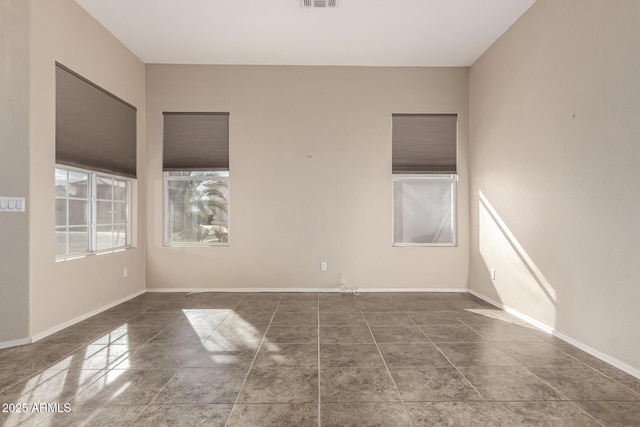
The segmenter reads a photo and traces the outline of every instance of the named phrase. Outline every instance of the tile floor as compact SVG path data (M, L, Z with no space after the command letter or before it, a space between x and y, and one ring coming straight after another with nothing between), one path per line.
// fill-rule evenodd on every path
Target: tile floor
M467 294L423 293L392 293L359 295L300 293L241 293L163 294L146 293L31 345L0 351L0 424L52 426L191 426L406 426L475 425L508 426L525 425L566 426L640 425L640 381L566 343L531 328L507 314Z

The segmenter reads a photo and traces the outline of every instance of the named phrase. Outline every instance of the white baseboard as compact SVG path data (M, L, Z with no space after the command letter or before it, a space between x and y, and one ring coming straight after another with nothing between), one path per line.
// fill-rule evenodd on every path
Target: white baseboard
M14 347L30 344L33 341L29 338L22 338L24 339L12 340L13 341L0 342L0 349L4 349Z
M147 288L146 291L152 293L189 293L212 292L231 293L235 292L240 293L254 293L263 292L267 293L280 292L336 292L338 288Z
M534 326L544 332L549 334L554 335L554 328L543 323L538 321L535 319L520 312L502 304L473 290L469 290L469 293L483 300L528 323Z
M491 299L473 290L469 289L469 293L513 315L537 328L558 338L603 361L635 377L640 379L640 370L625 363L605 353L599 351L558 331L553 327L544 324L520 312Z
M146 292L147 291L143 289L132 294L87 313L70 320L47 330L32 336L31 341L32 343L36 342L61 330L87 319L108 309L134 298Z
M212 292L236 292L240 293L277 292L302 292L317 293L340 292L340 286L333 288L150 288L146 289L147 292L154 293L180 292L185 293ZM367 293L382 292L423 292L446 293L466 293L470 291L466 288L358 288L359 292Z
M576 340L557 331L554 331L553 335L560 339L561 339L595 357L639 379L640 379L640 370L625 363L605 353L603 353L591 347Z
M359 292L369 292L373 293L377 292L398 293L402 293L406 292L409 293L413 292L426 293L468 293L468 288L359 288Z

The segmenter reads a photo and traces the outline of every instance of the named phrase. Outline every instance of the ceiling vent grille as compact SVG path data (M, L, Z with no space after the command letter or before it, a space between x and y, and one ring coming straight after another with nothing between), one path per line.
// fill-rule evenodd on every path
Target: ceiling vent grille
M309 8L335 8L337 5L337 0L301 0L301 3L302 7Z

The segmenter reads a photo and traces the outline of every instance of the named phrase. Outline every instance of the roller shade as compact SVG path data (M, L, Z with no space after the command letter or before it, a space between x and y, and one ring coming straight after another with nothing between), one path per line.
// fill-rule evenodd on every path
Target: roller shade
M392 114L392 172L401 174L406 173L432 173L453 174L457 173L457 114Z
M58 164L98 171L107 172L132 178L136 178L136 134L137 130L136 119L137 113L136 108L60 64L56 63L56 163Z
M176 113L164 112L163 170L167 171L176 170L229 170L229 113Z

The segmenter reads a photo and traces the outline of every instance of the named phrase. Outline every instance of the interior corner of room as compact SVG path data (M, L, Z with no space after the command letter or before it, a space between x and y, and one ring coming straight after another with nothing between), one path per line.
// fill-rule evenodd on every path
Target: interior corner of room
M210 290L338 292L342 281L363 291L464 291L484 299L640 378L639 310L640 250L638 181L640 88L639 23L640 3L633 1L538 0L474 62L466 66L420 67L272 65L201 65L145 63L73 0L0 1L0 61L8 74L1 79L0 196L25 200L24 212L0 212L0 348L29 343L145 292ZM63 260L56 258L54 173L56 166L56 64L61 64L135 108L135 178L131 178L129 240L124 249ZM442 245L393 245L392 121L395 114L455 114L457 143L454 198L456 232ZM224 113L228 134L227 169L216 177L231 193L229 205L209 214L208 234L217 236L203 246L172 241L165 216L168 184L174 180L163 160L167 113Z

